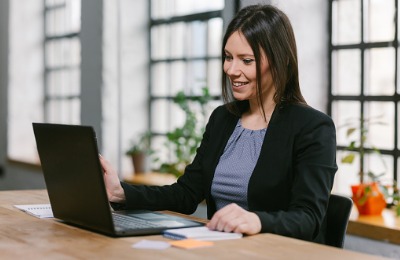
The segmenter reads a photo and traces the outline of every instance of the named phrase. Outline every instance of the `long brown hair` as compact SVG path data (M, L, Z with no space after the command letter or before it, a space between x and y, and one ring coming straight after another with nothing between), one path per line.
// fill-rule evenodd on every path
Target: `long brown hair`
M263 101L261 95L261 72L260 65L262 52L264 52L269 62L272 77L276 90L274 100L277 105L284 103L294 103L307 104L301 93L298 75L297 47L292 27L288 18L282 11L270 5L251 5L240 10L228 26L223 39L222 50L223 58L225 55L225 48L228 38L236 31L240 32L246 39L253 51L256 63L257 97L260 106L263 107ZM233 95L231 86L228 83L227 75L223 72L222 91L222 97L229 110L236 115L241 115L243 111L238 105ZM263 112L265 117L265 110Z

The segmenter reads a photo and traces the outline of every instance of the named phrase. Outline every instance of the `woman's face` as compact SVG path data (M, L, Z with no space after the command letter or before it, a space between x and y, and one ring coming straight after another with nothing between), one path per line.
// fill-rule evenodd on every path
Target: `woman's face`
M256 99L257 80L256 77L256 64L254 54L250 46L244 36L237 31L229 37L225 46L225 55L223 67L224 71L230 80L235 99L240 100L247 100ZM266 56L262 51L261 58L261 77L262 95L272 88L272 78L268 61Z

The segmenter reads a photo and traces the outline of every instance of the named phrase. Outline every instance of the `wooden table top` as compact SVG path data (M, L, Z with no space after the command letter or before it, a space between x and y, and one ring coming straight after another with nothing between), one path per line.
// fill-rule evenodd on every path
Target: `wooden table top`
M397 217L394 210L384 209L381 215L373 215L369 216L363 215L359 215L355 207L353 209L347 229L347 233L353 235L392 243L400 245L400 217Z
M135 174L125 178L124 179L125 182L132 184L144 185L157 186L169 185L174 183L177 181L177 177L173 175L168 173L149 172L145 173Z
M65 224L56 219L40 219L29 215L17 209L12 205L21 204L38 204L49 203L46 190L21 190L19 191L0 191L0 250L2 259L124 259L128 258L149 259L258 259L342 259L385 259L379 257L321 245L271 234L262 234L250 236L235 240L215 241L214 246L210 247L187 250L173 247L163 250L135 249L130 246L142 240L171 241L159 235L118 238L112 238Z

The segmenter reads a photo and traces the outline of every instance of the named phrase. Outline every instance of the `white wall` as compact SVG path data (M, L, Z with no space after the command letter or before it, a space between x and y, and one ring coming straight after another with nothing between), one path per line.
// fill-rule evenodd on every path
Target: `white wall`
M43 43L44 39L43 26L43 6L41 1L20 0L18 1L10 1L10 29L9 38L8 89L8 120L6 121L8 126L8 153L13 159L27 160L37 155L31 122L43 121L43 71L44 67L43 58ZM21 145L15 145L23 143L26 149L21 149Z
M83 121L91 123L91 114L95 113L93 124L101 128L100 132L102 145L102 152L123 175L132 173L132 166L128 158L124 154L130 140L136 135L144 130L148 124L147 117L148 59L148 0L142 0L103 0L103 24L97 27L104 32L98 32L94 38L101 36L102 40L101 47L103 51L98 70L103 72L101 78L97 75L95 86L101 85L101 108L91 112L82 117ZM292 22L296 35L299 52L300 80L304 94L310 105L324 111L326 106L326 88L327 84L326 57L327 36L324 28L326 21L325 9L327 4L318 0L288 1L275 1L278 7L282 8L288 15ZM14 36L22 38L10 38L10 44L15 47L22 45L32 48L38 48L38 50L31 49L18 59L20 63L11 64L10 83L11 88L26 87L26 93L32 92L33 96L41 94L42 80L42 53L40 49L42 44L42 1L20 0L11 3L19 6L25 13L14 16L15 22L19 22L22 27L12 30ZM20 120L22 113L16 105L10 112L11 123L15 120ZM37 114L39 122L43 111L27 111ZM20 127L24 131L31 131L31 125ZM242 1L242 5L252 2L272 2L270 1ZM2 125L7 124L7 119L3 115L1 119ZM37 20L24 21L25 17L36 17ZM27 142L27 146L33 146L33 135L31 140ZM95 67L93 61L97 58L82 57L90 60ZM4 132L0 138L5 142L6 137ZM83 80L84 88L91 84ZM84 98L90 102L90 93ZM10 57L14 57L20 53L11 53ZM99 107L96 103L92 108ZM93 82L89 77L85 79ZM314 32L310 37L309 32Z
M148 0L121 0L117 1L111 0L104 0L104 26L103 49L104 60L103 65L103 77L104 81L103 92L103 118L102 125L104 133L103 137L104 149L103 153L106 158L111 161L122 177L126 175L132 174L133 170L131 162L128 157L123 154L134 137L147 128L148 84Z

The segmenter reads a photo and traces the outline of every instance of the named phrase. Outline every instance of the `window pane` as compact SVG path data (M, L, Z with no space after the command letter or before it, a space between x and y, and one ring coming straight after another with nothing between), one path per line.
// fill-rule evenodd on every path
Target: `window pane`
M49 10L46 17L46 33L49 35L55 35L66 32L65 31L64 21L65 19L65 14L64 9L58 8L50 10Z
M63 39L61 40L55 40L47 43L46 45L47 51L47 55L46 59L47 65L51 67L67 65L74 65L76 66L80 64L80 44L79 39Z
M400 75L400 50L398 47L397 52L397 72L396 70L397 76L397 93L400 93L400 77L397 75Z
M151 144L152 148L155 152L155 153L152 157L160 159L159 160L158 164L154 162L153 161L151 165L153 169L159 169L161 162L165 162L168 161L168 154L169 156L167 145L166 147L167 139L165 136L154 136L153 138L152 136Z
M224 0L200 0L202 1L196 0L151 0L151 17L154 19L167 18L173 16L178 16L196 13L208 11L218 10L222 10L224 6Z
M152 27L151 32L151 58L154 59L164 59L168 57L169 55L169 51L170 47L169 45L170 27L167 25L158 25L160 26L156 26Z
M397 181L398 179L397 183L398 181L397 187L399 187L400 173L400 167L397 167ZM400 157L398 157L397 161L397 165L400 165ZM393 174L396 176L396 173Z
M78 96L80 93L80 69L72 69L70 70L64 70L49 72L48 75L48 95L53 96L68 96L73 95Z
M351 195L351 185L359 184L359 156L357 153L352 164L342 163L341 159L348 154L344 151L337 151L337 160L338 170L335 176L335 180L333 190L336 193L347 195Z
M47 114L48 112L48 122L51 123L60 123L75 124L79 124L80 122L80 100L78 99L73 99L71 100L52 100L48 101Z
M196 0L175 0L175 14L178 15L183 15L208 11L215 10L219 10L223 9L224 5L224 0L204 0L200 1Z
M368 131L367 138L367 143L368 147L376 147L379 149L394 149L394 104L391 102L365 102L365 118L369 120L365 125Z
M174 5L174 1L156 0L151 0L151 18L154 19L166 18L172 16L173 12Z
M193 57L206 56L207 52L206 50L207 44L207 24L203 22L199 22L195 21L197 22L192 22L188 25L187 32L186 32L188 36L187 42L188 46L187 56L189 57Z
M365 73L366 79L365 90L365 94L370 95L393 95L395 91L395 48L374 48L376 49L365 50Z
M332 93L335 95L359 95L361 92L361 54L360 50L354 49L356 50L344 50L334 51L332 54Z
M151 70L151 75L152 85L151 90L152 95L157 96L164 96L168 95L169 91L168 87L169 77L168 67L167 63L157 63L152 65Z
M208 55L211 56L220 56L221 54L222 39L223 29L223 22L222 18L215 18L208 21L208 47L207 45L208 51Z
M192 62L188 62L187 74L188 80L188 88L190 89L190 93L192 93L192 95L197 95L201 94L201 89L206 86L207 82L206 83L207 76L206 71L207 73L206 62L204 61L196 61Z
M394 25L395 11L395 7L394 0L384 0L386 1L378 0L368 0L368 4L364 5L365 15L365 31L364 33L366 42L388 41L392 41L394 38L395 27Z
M208 77L207 87L209 88L210 95L216 96L221 95L221 91L222 73L222 67L221 60L217 59L213 59L215 60L210 60L207 65Z
M185 40L186 28L186 24L182 22L178 23L176 23L172 24L170 28L172 37L170 37L171 41L171 58L183 58L185 54Z
M62 7L52 9L48 9L46 16L46 35L58 35L67 33L76 32L80 30L80 16L81 0L65 0L63 1L58 1L61 3L56 3L56 5L61 5ZM49 6L50 8L53 4Z
M46 5L51 7L52 6L57 5L64 4L65 0L45 0L45 3Z
M350 143L350 139L346 135L347 130L351 127L360 128L360 123L361 110L360 103L356 101L335 101L332 105L332 117L336 125L337 131L337 144L341 146L348 146Z
M165 133L174 129L174 128L182 126L184 119L184 114L182 110L178 106L171 102L165 99L159 99L161 100L156 100L152 102L152 127L151 131L161 133Z
M399 139L400 135L400 120L399 120L400 118L397 118L398 121L396 122L398 123L397 128L398 141L397 145L397 149L399 149L400 147L400 137ZM397 104L397 110L400 111L400 102L398 103ZM400 178L399 180L399 185L400 183ZM400 164L399 165L400 167Z
M364 168L365 176L367 181L371 180L370 178L366 176L368 172L372 172L375 175L385 174L383 176L378 179L385 183L390 183L393 178L393 157L388 155L384 155L375 153L370 153L372 154L366 154L364 158Z
M361 43L361 9L360 0L336 0L338 1L333 1L332 6L333 11L332 16L332 40L333 44L342 44Z
M170 102L167 101L169 100L154 100L151 105L151 117L152 121L151 123L152 127L151 131L153 132L164 133L168 131L169 129L170 115Z
M171 63L170 67L171 71L171 84L170 88L171 90L169 94L173 96L174 96L180 91L188 88L186 80L186 63L181 61L177 61L179 62L175 62Z

